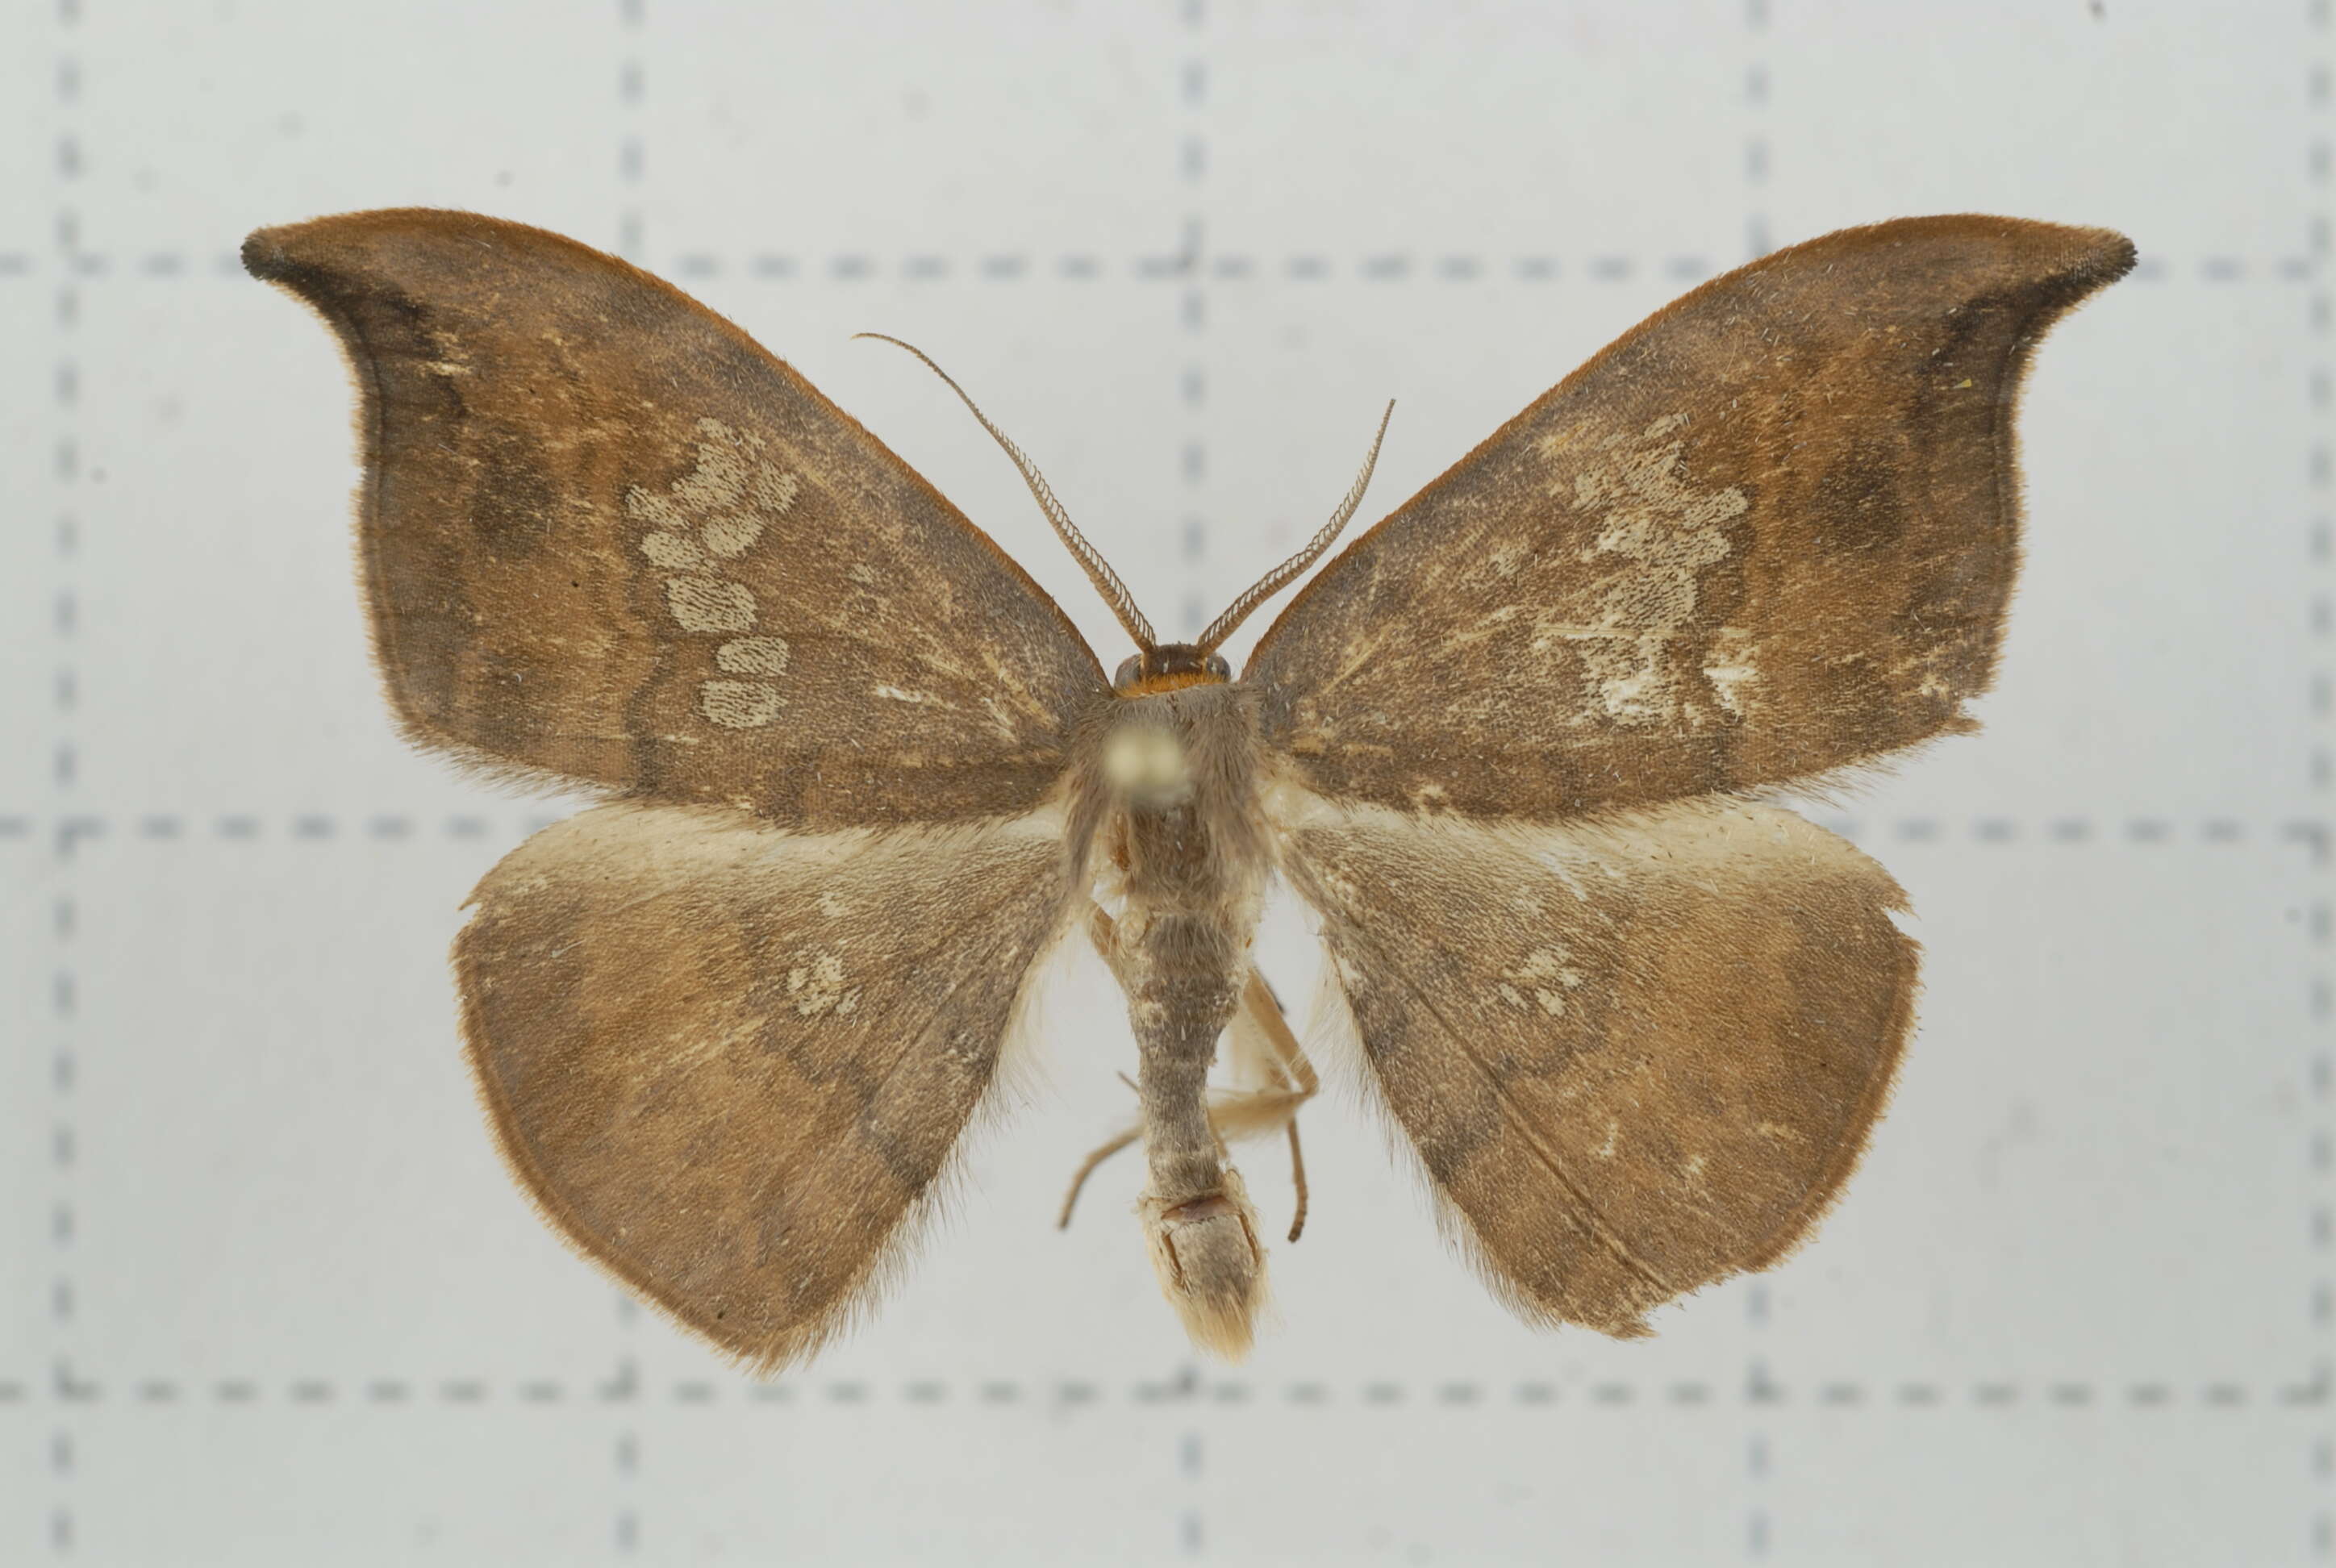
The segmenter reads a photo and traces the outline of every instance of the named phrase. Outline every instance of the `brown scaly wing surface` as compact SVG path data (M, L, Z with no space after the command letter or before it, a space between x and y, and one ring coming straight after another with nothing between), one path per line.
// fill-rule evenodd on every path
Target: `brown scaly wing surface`
M1604 350L1348 550L1308 586L1262 638L1242 678L1263 688L1266 737L1292 754L1308 788L1329 798L1525 821L1767 784L1860 763L1969 725L1962 704L1989 685L2017 559L2019 512L2012 419L2029 350L2053 320L2133 265L2132 245L2114 233L1997 218L1942 216L1845 230L1775 254L1691 292Z
M487 876L455 951L471 1056L509 1163L548 1215L579 1247L724 1349L766 1371L810 1353L866 1300L990 1084L1034 959L1064 928L1060 826L1050 814L944 828L810 834L783 833L729 810L610 805L537 833Z
M360 549L377 654L395 710L412 738L498 770L557 775L630 795L740 804L774 822L822 827L1009 814L1029 809L1058 774L1071 716L1106 687L1091 651L1029 578L895 455L735 327L665 283L585 246L532 228L457 212L409 209L354 214L256 232L243 248L247 268L318 307L347 351L363 399Z
M1501 827L1284 797L1292 881L1319 913L1337 984L1384 1098L1494 1286L1526 1317L1637 1337L1649 1310L1687 1290L1776 1261L1808 1232L1845 1180L1882 1106L1910 1025L1917 950L1888 918L1903 896L1885 872L1844 842L1787 812L1731 803L1689 802L1579 824Z

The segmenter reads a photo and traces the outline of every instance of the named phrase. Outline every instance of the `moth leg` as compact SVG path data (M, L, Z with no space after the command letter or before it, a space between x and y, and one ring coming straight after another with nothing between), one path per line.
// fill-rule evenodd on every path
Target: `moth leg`
M1067 1229L1077 1200L1088 1178L1105 1161L1136 1143L1141 1137L1141 1126L1139 1123L1105 1143L1087 1155L1074 1176L1058 1217L1057 1229Z
M1232 1139L1285 1129L1291 1154L1295 1207L1288 1239L1294 1242L1302 1233L1309 1210L1309 1197L1296 1117L1300 1107L1319 1091L1319 1075L1290 1027L1277 996L1260 972L1252 969L1243 991L1240 1009L1229 1031L1230 1053L1236 1080L1258 1086L1212 1108L1212 1123L1222 1138Z
M1292 1223L1286 1239L1294 1243L1301 1235L1309 1207L1309 1195L1297 1123L1294 1115L1288 1125L1287 1133L1292 1161L1292 1176L1294 1191L1294 1207Z
M1141 1119L1090 1153L1074 1175L1058 1217L1057 1229L1067 1229L1077 1201L1088 1178L1104 1162L1138 1142L1142 1135ZM1088 930L1091 941L1116 978L1120 978L1121 965L1117 950L1115 921L1098 905L1091 905ZM1128 1081L1123 1072L1122 1082Z

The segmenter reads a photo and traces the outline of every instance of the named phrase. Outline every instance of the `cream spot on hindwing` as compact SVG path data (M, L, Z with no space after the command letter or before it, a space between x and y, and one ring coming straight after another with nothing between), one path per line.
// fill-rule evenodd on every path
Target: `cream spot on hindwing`
M1582 986L1584 977L1570 965L1571 951L1560 945L1537 950L1514 969L1504 971L1504 980L1495 989L1502 1000L1516 1010L1530 1012L1535 1009L1551 1018L1562 1017L1567 1008L1563 992Z
M854 1013L861 992L859 988L845 989L845 970L842 959L833 953L810 954L806 962L790 968L785 986L799 1016L810 1019L826 1015L840 1018Z
M625 516L646 530L638 547L653 567L673 574L663 581L667 609L681 631L706 637L755 631L763 609L748 584L725 573L724 564L741 558L763 538L769 525L793 508L801 486L800 478L764 460L765 440L708 418L696 421L696 463L691 472L673 482L661 495L638 485L627 491ZM773 722L784 703L777 687L764 680L706 679L700 686L698 709L709 722L725 728L759 728ZM765 628L763 635L731 638L715 648L714 663L725 675L776 677L786 672L789 645Z
M1582 975L1570 966L1571 951L1562 946L1536 950L1514 972L1516 978L1528 981L1556 980L1568 989L1578 988L1582 982Z

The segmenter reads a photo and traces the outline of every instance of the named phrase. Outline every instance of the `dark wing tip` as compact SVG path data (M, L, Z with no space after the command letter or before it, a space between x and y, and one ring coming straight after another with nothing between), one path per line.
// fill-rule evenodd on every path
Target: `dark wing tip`
M1809 249L1841 246L1861 249L1877 241L1913 246L1913 254L1927 251L1949 264L1937 277L1936 305L1961 305L1983 299L2011 307L2039 331L2090 296L2132 272L2138 259L2133 240L2113 229L1967 212L1895 219L1811 240Z
M2101 229L2094 231L2101 241L2098 247L2088 258L2085 274L2098 287L2116 281L2131 272L2137 264L2138 253L2134 242L2123 234L2112 230Z
M310 223L267 227L253 231L243 241L239 254L244 269L254 278L306 295L312 294L322 271L315 256L306 253L299 240L317 225Z
M2107 229L2074 229L2066 231L2076 243L2073 253L2058 273L2065 286L2075 297L2081 297L2127 277L2137 265L2138 254L2133 240L2121 233Z
M255 229L244 239L239 255L247 272L267 282L288 283L320 271L331 252L352 235L387 228L384 221L408 215L393 209L334 215Z
M1840 258L1903 247L1910 262L1926 253L1950 263L1945 274L1985 293L2007 286L2037 289L2074 300L2121 278L2132 270L2137 259L2134 242L2117 230L1982 213L1952 213L1898 218L1835 231L1762 258L1751 269L1791 264L1794 259Z
M359 213L259 229L248 235L239 250L244 269L256 278L285 287L304 297L316 300L336 270L330 263L334 237L375 214Z
M246 238L240 248L241 264L253 277L310 295L328 278L354 278L373 269L384 249L423 254L454 245L500 239L546 242L554 249L584 250L577 242L527 226L457 209L404 208L360 210L256 229Z
M243 239L239 253L241 261L248 274L265 281L275 281L283 276L289 260L284 250L281 239L284 230L278 228L256 229Z

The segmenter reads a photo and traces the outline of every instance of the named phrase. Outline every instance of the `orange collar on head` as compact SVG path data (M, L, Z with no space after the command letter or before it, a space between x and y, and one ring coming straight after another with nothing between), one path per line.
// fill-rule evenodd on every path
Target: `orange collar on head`
M1114 688L1116 696L1128 698L1154 695L1200 685L1228 684L1222 677L1203 669L1189 669L1171 671L1142 678L1128 686Z

